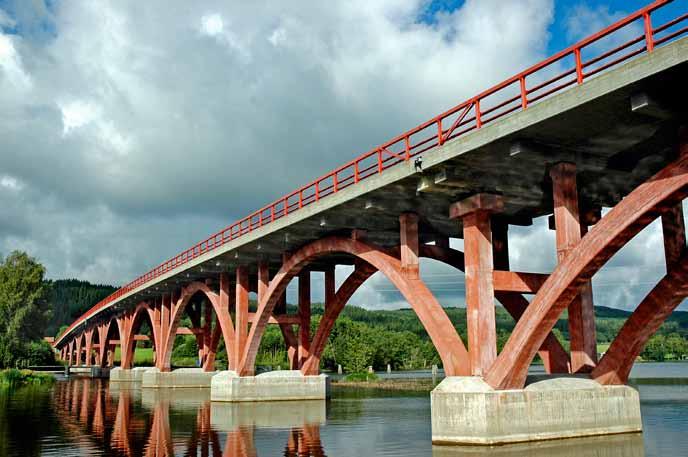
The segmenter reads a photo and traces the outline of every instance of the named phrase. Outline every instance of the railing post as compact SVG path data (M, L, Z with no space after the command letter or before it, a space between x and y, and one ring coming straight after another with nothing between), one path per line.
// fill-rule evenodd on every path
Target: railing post
M526 110L527 106L527 94L525 78L523 75L521 78L520 76L520 83L521 99L522 109Z
M654 48L653 30L652 28L651 17L649 12L645 12L643 15L646 44L646 48L648 52L652 52Z
M318 201L319 199L319 181L316 181L315 184L315 200Z
M582 84L583 80L583 73L581 55L581 51L578 47L574 49L575 62L577 78L577 82L578 84Z
M439 146L443 145L444 142L443 137L442 120L441 118L437 120L438 140L438 144Z
M336 170L333 174L333 192L337 192L338 190L338 184L337 173Z
M359 181L359 170L358 161L355 161L354 164L354 183L358 183Z
M378 170L378 174L381 174L383 171L382 152L381 149L378 149L377 154Z
M475 110L476 124L476 128L479 129L482 127L482 123L480 109L480 100L476 99L474 104Z
M405 159L406 161L410 160L410 140L409 136L407 136L404 138L405 142Z

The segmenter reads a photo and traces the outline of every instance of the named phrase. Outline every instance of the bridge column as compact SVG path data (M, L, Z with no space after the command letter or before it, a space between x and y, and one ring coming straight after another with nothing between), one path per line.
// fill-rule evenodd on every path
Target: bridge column
M108 348L107 339L108 331L109 333L110 321L99 325L97 329L99 338L99 350L98 363L100 367L105 367L107 360L107 352Z
M558 262L562 262L582 238L582 233L587 232L587 227L582 228L579 218L578 197L576 178L576 167L574 163L563 162L555 165L550 171L553 186L554 214ZM597 362L597 356L595 322L591 282L587 281L580 287L580 293L571 303L568 308L569 330L571 345L571 372L590 372Z
M249 294L248 272L246 266L238 266L236 270L236 286L235 309L235 337L234 348L236 361L241 360L246 345L248 334L248 316Z
M221 273L220 278L220 287L219 291L220 301L220 307L230 312L234 303L234 297L230 292L230 281L228 273ZM236 354L233 348L234 341L225 341L225 346L228 362L228 370L236 370L238 363L235 358ZM229 317L226 325L231 326L231 317ZM259 294L260 292L260 282L259 284ZM218 325L220 321L218 316Z
M310 343L311 299L311 282L310 271L304 269L299 275L299 284L298 288L299 298L298 312L300 320L298 344L298 368L300 369L308 357L310 352Z
M81 359L82 353L82 337L81 335L77 338L76 343L76 361L75 365L77 366L81 366L81 362L82 358Z
M497 356L495 311L493 277L493 260L492 237L490 217L492 213L502 211L503 202L500 196L489 194L477 194L450 206L450 218L461 218L463 223L467 317L468 343L471 365L471 373L475 376L481 376L490 368Z
M116 320L117 322L120 334L120 358L121 356L120 367L123 369L132 369L133 355L134 351L133 347L136 343L133 339L135 335L132 335L133 313L128 312Z
M169 372L171 369L169 358L167 353L169 340L170 338L174 339L176 335L170 335L170 328L173 303L176 303L178 299L177 292L171 294L163 294L162 298L156 308L156 312L153 313L157 321L158 317L160 321L153 324L158 326L161 344L159 354L156 354L156 367L162 372Z
M85 366L92 366L93 337L93 333L95 329L91 328L85 332L86 341L86 345L85 350L86 351L85 358Z
M400 254L403 272L410 278L419 279L419 250L418 227L418 215L414 213L404 213L399 217L400 225Z
M73 340L69 342L68 349L68 362L69 366L73 366L74 364L74 342Z

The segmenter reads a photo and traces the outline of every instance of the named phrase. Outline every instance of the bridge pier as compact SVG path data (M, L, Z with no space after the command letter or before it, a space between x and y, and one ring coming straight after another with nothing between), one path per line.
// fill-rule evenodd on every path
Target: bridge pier
M115 367L110 370L110 382L135 382L139 383L142 382L144 373L153 367L136 367L129 369L124 369L120 367Z
M170 371L161 371L157 368L151 368L142 372L141 379L141 388L210 388L212 378L218 373L215 371L206 371L202 368L181 368Z
M480 377L447 377L431 392L432 428L432 444L490 445L602 435L642 432L642 425L638 392L634 389L624 385L604 386L586 377L549 377L543 380L534 380L523 389L495 390Z
M211 400L221 402L255 402L297 400L324 400L330 397L330 387L329 378L325 375L304 375L298 370L284 370L263 373L255 376L240 376L234 371L223 371L213 377L211 385Z

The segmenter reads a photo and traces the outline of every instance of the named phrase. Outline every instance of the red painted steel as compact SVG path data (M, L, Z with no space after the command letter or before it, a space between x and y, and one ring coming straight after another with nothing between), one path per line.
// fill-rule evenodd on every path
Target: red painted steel
M656 0L645 7L581 41L561 51L518 74L396 137L268 205L227 227L163 263L124 286L95 305L78 320L55 342L54 347L80 323L114 301L166 273L184 265L194 259L244 235L300 209L368 178L382 173L387 169L437 147L452 139L481 128L486 124L513 112L526 109L534 103L575 84L582 84L585 80L622 62L674 40L688 32L688 25L667 34L669 28L688 22L688 14L683 14L653 29L651 20L652 14L674 0ZM644 34L624 44L615 47L586 61L582 60L581 51L593 45L620 30L632 27L638 21L643 21ZM551 71L568 57L574 57L575 67L553 77L549 76ZM516 83L519 87L519 94L512 97L510 89ZM453 122L449 130L442 127L444 120ZM624 51L629 51L606 63L600 63ZM530 88L526 87L528 78L537 82ZM494 98L501 101L491 106L487 106ZM637 49L628 49L641 42L643 46ZM368 163L377 156L373 166ZM473 116L465 118L472 109ZM563 80L562 84L553 85Z
M282 267L272 280L264 296L259 303L255 319L248 336L248 341L237 370L241 375L253 374L254 363L263 333L277 303L283 295L290 280L295 276L314 259L334 253L346 253L374 266L380 271L394 284L414 310L436 348L448 375L469 375L468 353L459 335L439 303L421 279L411 279L404 273L401 260L378 246L347 238L335 237L327 237L308 244L286 259Z
M688 154L673 162L628 194L587 233L576 246L576 253L567 256L560 262L531 302L516 325L509 339L485 378L488 383L499 389L522 388L526 379L528 368L536 352L563 312L579 293L581 285L588 280L626 243L659 216L666 213L688 196Z
M367 279L378 271L375 267L367 263L359 263L330 299L326 302L325 311L311 343L311 351L310 355L301 368L302 372L307 375L317 375L319 371L320 360L331 331L337 318L350 298ZM568 364L568 355L554 335L550 333L543 343L538 353L544 362L546 371L550 373L556 373L567 372ZM461 271L465 270L463 253L448 246L434 245L419 245L419 256L436 260L451 266ZM499 300L517 322L529 304L527 299L519 294L495 292L495 298ZM393 256L398 257L400 247L388 250Z
M625 384L628 380L632 366L649 339L674 310L688 295L688 253L686 253L686 241L682 203L662 215L667 273L648 294L624 324L598 365L592 372L592 377L602 384Z

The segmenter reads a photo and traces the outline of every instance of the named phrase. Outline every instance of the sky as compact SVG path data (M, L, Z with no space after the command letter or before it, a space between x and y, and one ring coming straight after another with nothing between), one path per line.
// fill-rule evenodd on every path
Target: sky
M0 255L22 249L45 264L49 278L78 278L98 283L123 284L239 218L393 136L433 116L645 5L643 0L464 0L354 0L331 2L119 0L115 2L86 1L0 0ZM631 310L664 273L661 229L654 223L613 258L593 282L596 304ZM555 266L554 236L542 218L533 227L510 230L512 268L547 273ZM429 260L420 266L423 277L445 306L463 305L463 275ZM350 301L371 308L396 308L408 305L384 278L375 274ZM314 277L314 299L321 299L320 277ZM340 283L347 271L344 267L337 274Z

